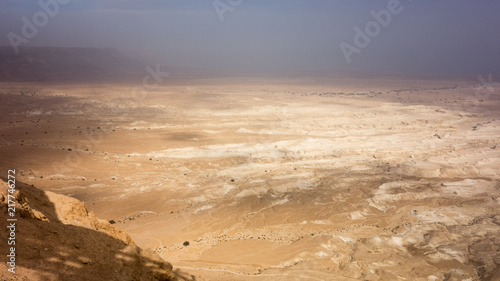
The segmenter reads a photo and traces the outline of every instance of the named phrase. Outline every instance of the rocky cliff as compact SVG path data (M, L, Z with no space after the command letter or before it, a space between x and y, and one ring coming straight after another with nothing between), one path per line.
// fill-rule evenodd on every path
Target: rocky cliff
M150 250L143 250L136 246L128 234L112 225L106 221L98 219L93 213L88 211L84 203L76 199L46 191L40 190L32 186L17 182L15 191L10 193L6 182L0 180L0 219L2 225L14 223L11 228L2 227L0 243L0 250L3 261L0 265L0 280L93 280L191 280L191 277L178 271L173 272L172 265L162 260ZM15 255L15 269L8 262L13 251ZM15 205L15 216L10 218L8 207ZM13 218L18 221L7 221ZM13 240L16 244L8 243Z

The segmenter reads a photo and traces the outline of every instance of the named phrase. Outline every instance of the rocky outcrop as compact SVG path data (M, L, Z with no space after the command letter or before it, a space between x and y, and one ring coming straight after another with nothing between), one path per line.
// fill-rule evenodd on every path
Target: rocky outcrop
M0 180L0 218L3 224L7 223L8 215L8 204L13 204L8 199L15 201L15 245L8 245L9 230L2 226L0 251L4 257L14 248L15 258L15 274L8 271L11 266L3 262L0 266L0 280L107 280L187 280L192 277L181 277L172 272L172 265L162 260L150 250L144 250L136 246L128 234L105 221L97 218L93 213L88 211L84 203L76 199L46 191L40 190L28 185L16 182L16 191L12 194L15 198L9 197L8 184Z

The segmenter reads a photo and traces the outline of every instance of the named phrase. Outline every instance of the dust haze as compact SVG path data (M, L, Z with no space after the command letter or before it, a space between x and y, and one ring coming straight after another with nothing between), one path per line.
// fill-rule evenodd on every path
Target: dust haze
M93 1L74 0L10 1L0 2L0 178L0 222L3 226L16 218L15 246L8 244L14 235L2 226L0 279L5 280L486 280L500 280L500 154L499 150L500 120L500 62L497 55L500 4L494 1L248 1L244 0L186 1L127 0Z
M125 55L140 59L148 63L161 63L171 68L221 71L227 74L237 71L246 74L273 72L302 73L342 70L407 73L414 74L462 75L499 74L499 58L495 55L500 46L500 39L496 36L500 20L496 15L500 12L499 4L492 0L477 2L463 0L449 1L353 1L347 0L325 1L305 1L301 0L283 1L225 1L209 1L153 0L143 1L121 0L104 1L60 0L58 12L39 28L38 33L20 46L39 46L116 48ZM33 15L42 10L37 1L9 1L0 2L0 45L10 45L6 35L12 32L22 37L23 17L33 23ZM355 27L365 30L366 24L375 20L371 12L386 10L388 5L397 5L401 12L392 16L389 22L360 54L353 55L352 64L347 64L339 43L344 42L354 45ZM40 16L38 22L44 23Z

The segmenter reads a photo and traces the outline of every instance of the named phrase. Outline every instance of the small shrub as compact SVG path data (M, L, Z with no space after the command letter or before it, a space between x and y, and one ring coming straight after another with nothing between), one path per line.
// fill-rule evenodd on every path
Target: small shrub
M189 244L189 241L186 241L182 244L185 246L189 246L190 242Z

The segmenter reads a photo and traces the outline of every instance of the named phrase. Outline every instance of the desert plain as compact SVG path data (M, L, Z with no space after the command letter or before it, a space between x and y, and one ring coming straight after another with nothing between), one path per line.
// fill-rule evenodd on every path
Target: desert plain
M16 168L18 180L42 189L80 199L98 217L127 232L140 247L150 249L177 268L194 275L199 280L500 280L500 85L472 78L345 77L248 78L171 79L139 95L131 89L142 83L2 83L0 89L0 172Z

